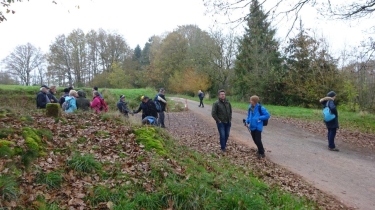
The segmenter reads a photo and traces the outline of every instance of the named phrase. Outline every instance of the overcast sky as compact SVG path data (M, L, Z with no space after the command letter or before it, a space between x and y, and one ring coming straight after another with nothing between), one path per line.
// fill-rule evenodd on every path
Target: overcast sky
M7 21L0 23L0 61L4 58L18 45L22 45L29 42L35 46L41 48L44 53L48 51L49 46L56 36L60 34L67 34L73 30L78 28L82 29L85 33L92 29L96 30L100 28L122 34L132 49L138 44L142 47L151 35L160 35L167 31L171 31L180 25L191 24L197 24L201 29L206 30L213 25L214 21L211 16L204 16L205 9L202 0L138 0L134 1L118 0L56 0L57 4L50 3L53 1L30 0L20 3L13 4L12 9L16 10L15 14L7 14ZM301 14L305 27L314 29L318 35L322 35L326 37L335 51L341 50L345 44L354 46L369 35L363 33L364 26L371 20L350 23L339 21L327 21L318 19L313 9L309 8L305 8ZM285 36L288 21L285 20L278 25L278 35L282 41ZM229 25L221 25L220 27L229 29ZM241 27L236 30L241 31Z

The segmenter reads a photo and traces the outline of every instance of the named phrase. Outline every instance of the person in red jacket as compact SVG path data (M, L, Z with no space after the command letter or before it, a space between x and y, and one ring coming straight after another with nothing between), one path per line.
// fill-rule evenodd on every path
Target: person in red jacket
M108 109L108 108L103 99L100 98L100 95L98 91L94 91L93 93L93 97L94 97L92 102L90 104L91 108L97 113L101 113L102 111L106 112Z

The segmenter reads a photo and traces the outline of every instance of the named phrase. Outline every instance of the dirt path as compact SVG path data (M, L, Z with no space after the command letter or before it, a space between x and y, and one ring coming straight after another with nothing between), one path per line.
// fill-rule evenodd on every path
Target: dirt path
M336 152L328 151L326 139L320 135L317 135L291 125L271 120L263 133L263 143L265 147L267 158L276 163L293 172L302 176L308 182L312 184L319 189L336 197L346 205L367 210L375 209L375 154L354 149L343 143L339 143L340 152ZM242 125L242 119L247 116L237 113L233 113L232 127L229 141L233 140L250 147L255 147L246 128ZM199 115L208 123L214 124L211 115L211 106L207 105L203 108L198 108L198 102L188 100L188 109ZM184 102L186 101L175 97L174 100L179 100Z

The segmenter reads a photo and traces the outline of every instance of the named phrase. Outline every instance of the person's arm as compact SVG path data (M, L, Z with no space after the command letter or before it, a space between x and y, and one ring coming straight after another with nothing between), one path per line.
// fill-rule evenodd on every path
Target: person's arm
M157 97L158 101L160 101L166 104L168 102L161 97L159 96Z
M134 110L133 113L139 113L142 109L141 104L138 109L139 110Z
M248 109L248 113L246 121L246 124L250 124L251 120L251 104Z
M231 122L232 118L232 108L231 103L229 103L230 115L229 121Z
M337 116L338 112L337 114L337 109L334 103L334 101L330 100L328 104L328 106L331 111L331 113Z
M217 103L215 102L212 107L212 109L211 114L214 119L218 124L220 121L217 114Z
M268 111L265 107L262 106L261 108L262 114L259 118L259 120L266 120L270 118L270 115Z

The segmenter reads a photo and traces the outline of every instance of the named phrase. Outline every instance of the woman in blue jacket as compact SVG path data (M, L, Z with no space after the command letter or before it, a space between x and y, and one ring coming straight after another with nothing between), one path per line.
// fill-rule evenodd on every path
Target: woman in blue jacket
M248 111L248 116L246 120L246 126L248 126L250 130L252 138L258 149L258 158L264 158L265 156L265 151L262 142L261 137L261 133L263 129L263 121L269 119L270 115L265 107L261 106L258 102L259 102L259 97L255 95L250 97L250 105Z
M69 94L70 95L65 97L65 102L69 102L70 104L68 109L64 111L67 113L73 113L77 108L76 101L76 97L78 97L78 95L76 91L74 90L70 90Z

